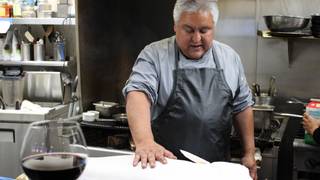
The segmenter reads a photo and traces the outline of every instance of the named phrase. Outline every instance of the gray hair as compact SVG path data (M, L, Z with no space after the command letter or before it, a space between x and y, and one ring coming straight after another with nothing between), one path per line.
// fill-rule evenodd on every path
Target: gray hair
M173 14L174 22L176 23L179 21L180 17L183 12L195 12L200 10L207 11L211 12L211 14L213 17L214 24L216 25L219 16L219 12L217 4L217 0L177 0L174 9Z

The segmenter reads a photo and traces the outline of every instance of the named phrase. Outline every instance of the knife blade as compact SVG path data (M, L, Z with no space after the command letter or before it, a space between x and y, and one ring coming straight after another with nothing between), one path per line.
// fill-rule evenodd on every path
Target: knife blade
M207 161L189 152L182 150L179 151L187 158L193 162L203 164L209 164L211 163Z

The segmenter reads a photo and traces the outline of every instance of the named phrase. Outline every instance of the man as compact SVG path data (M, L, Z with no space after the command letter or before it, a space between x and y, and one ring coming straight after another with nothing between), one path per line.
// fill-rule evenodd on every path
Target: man
M216 161L227 161L229 157L229 138L233 121L240 134L243 145L243 153L242 164L249 168L251 177L256 180L256 166L254 158L255 148L253 134L253 115L251 105L253 104L250 90L247 84L240 59L236 52L226 45L213 40L215 24L218 18L218 11L216 2L205 0L177 0L174 10L174 29L176 36L153 43L145 47L138 57L129 80L123 90L127 103L126 105L129 125L136 147L134 166L141 162L142 168L146 168L148 163L151 167L155 167L155 160L166 164L166 158L186 159L178 150L182 149L195 154L211 162Z

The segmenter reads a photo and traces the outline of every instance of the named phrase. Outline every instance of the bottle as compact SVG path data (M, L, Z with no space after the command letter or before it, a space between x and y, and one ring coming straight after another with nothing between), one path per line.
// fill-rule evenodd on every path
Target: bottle
M14 0L13 3L13 17L22 17L22 7L23 1L21 0Z
M320 99L311 99L306 108L306 113L307 113L312 117L318 120L320 120ZM312 136L313 135L311 135L305 131L304 142L307 144L312 144L312 145L316 144Z
M56 38L53 44L53 57L54 61L65 61L65 40L62 34L58 32L57 31L55 35L56 37Z
M0 2L0 17L6 18L10 17L10 6L8 2L9 1L4 1Z
M13 30L9 30L6 35L6 37L3 45L2 52L2 56L3 60L7 61L11 60L12 44L13 34Z
M21 55L21 40L20 35L18 29L14 29L14 31L12 39L12 45L11 60L14 61L20 61L22 60Z

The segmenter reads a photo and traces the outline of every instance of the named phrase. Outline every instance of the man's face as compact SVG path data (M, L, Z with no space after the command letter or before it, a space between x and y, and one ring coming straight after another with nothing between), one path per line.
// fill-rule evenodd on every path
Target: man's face
M213 18L210 12L200 11L195 12L183 12L180 17L180 19L174 26L174 30L176 34L176 40L179 47L182 52L187 58L192 59L200 59L208 49L212 46L214 27Z

